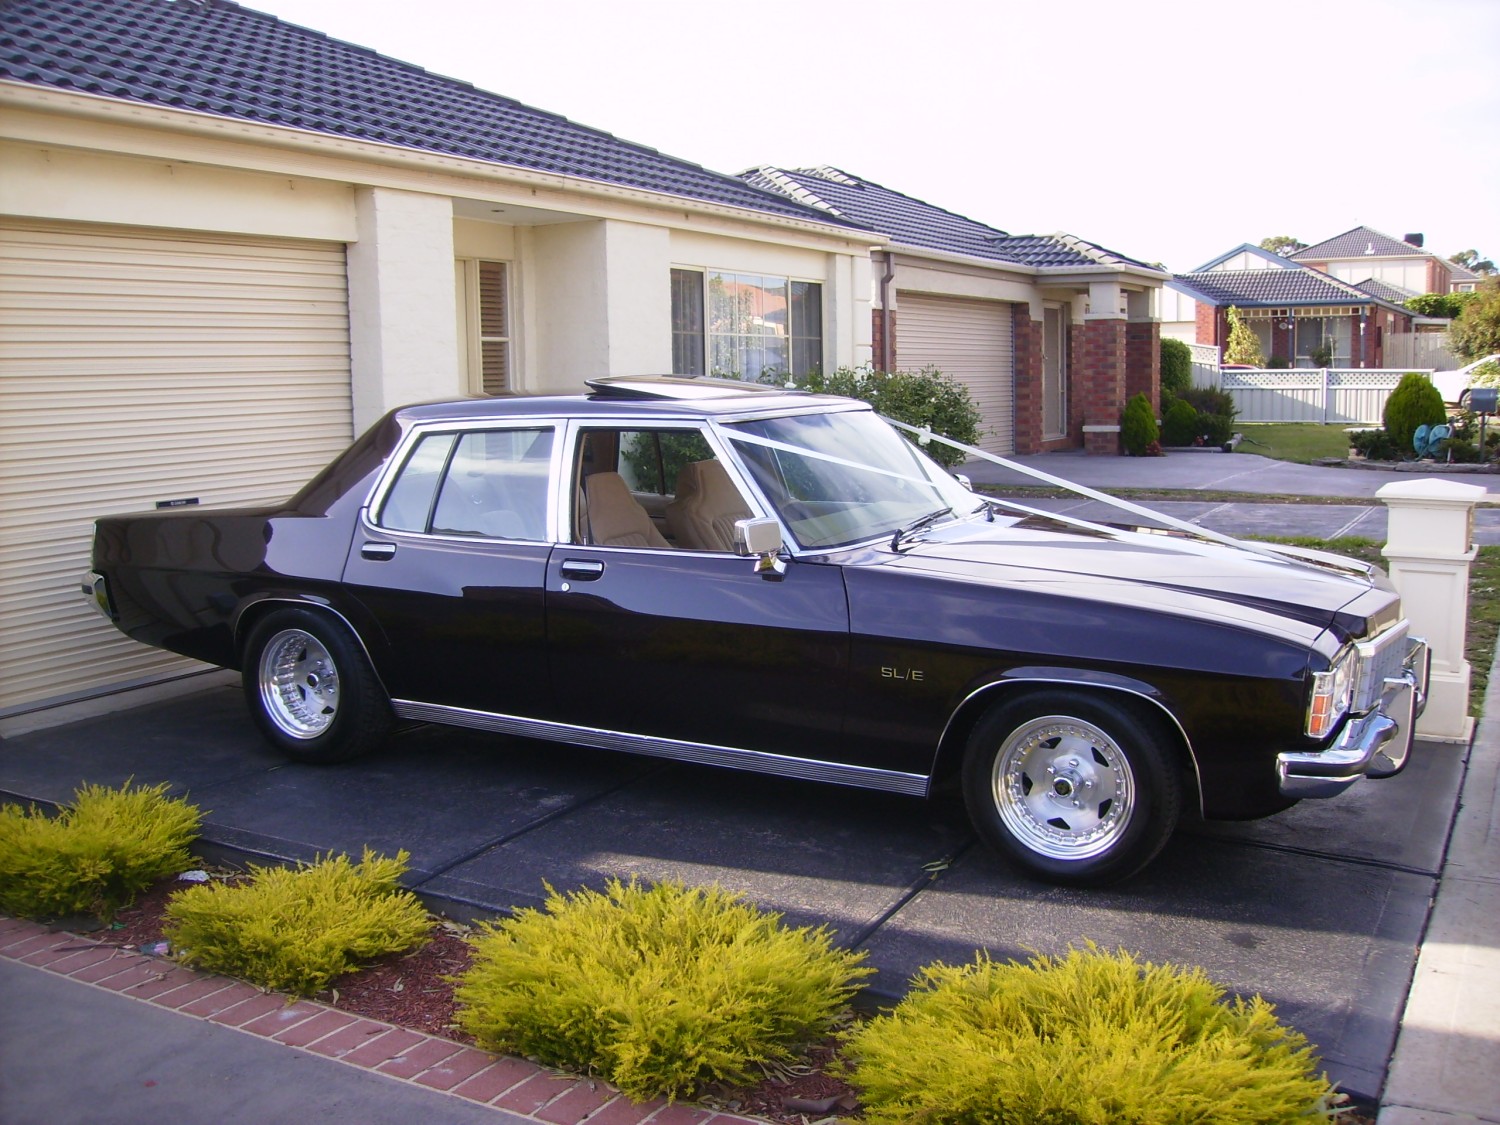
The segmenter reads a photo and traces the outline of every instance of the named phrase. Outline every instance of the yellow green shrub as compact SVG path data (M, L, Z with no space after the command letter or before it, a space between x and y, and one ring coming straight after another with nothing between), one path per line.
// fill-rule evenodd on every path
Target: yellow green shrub
M473 941L474 965L457 980L458 1022L481 1046L603 1076L633 1098L687 1096L709 1081L751 1079L756 1062L788 1057L796 1047L825 1036L869 970L860 966L864 954L835 949L827 928L787 928L776 913L764 912L719 887L691 888L672 882L650 885L615 880L601 893L586 889L564 897L550 888L544 910L523 909L507 920L486 924Z
M1035 957L1027 964L997 964L983 957L964 967L936 965L921 970L906 999L853 1034L845 1047L849 1078L859 1088L869 1125L921 1122L925 1125L1167 1125L1200 1120L1225 1125L1266 1125L1332 1117L1337 1096L1319 1073L1304 1036L1280 1024L1263 999L1230 999L1199 970L1139 962L1129 953L1105 954L1092 945L1059 958Z
M188 845L199 835L200 811L182 799L166 797L167 784L132 788L129 782L117 790L91 784L75 791L73 803L51 816L34 807L0 806L0 912L33 918L90 913L107 920L158 879L183 870L193 863Z
M167 906L164 934L182 962L239 977L267 988L306 996L321 990L334 978L377 956L413 948L427 939L432 923L417 897L397 884L410 856L403 851L393 858L379 856L367 849L358 865L342 854L297 867L252 867L248 881L201 884L175 894Z

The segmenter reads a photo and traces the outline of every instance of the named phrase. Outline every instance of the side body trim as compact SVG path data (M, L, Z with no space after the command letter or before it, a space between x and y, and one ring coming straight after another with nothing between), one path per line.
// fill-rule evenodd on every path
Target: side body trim
M406 700L392 700L393 709L400 718L490 731L515 736L562 742L615 751L883 791L912 796L927 796L930 782L929 776L785 756L757 751L646 736Z

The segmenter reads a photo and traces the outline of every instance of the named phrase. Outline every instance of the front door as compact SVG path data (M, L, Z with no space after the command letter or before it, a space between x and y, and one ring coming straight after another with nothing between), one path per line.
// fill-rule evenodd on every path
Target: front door
M814 759L834 756L842 725L848 658L848 611L840 567L792 561L782 581L770 581L754 572L754 560L727 554L670 549L565 545L556 548L546 574L546 606L555 720L610 731Z

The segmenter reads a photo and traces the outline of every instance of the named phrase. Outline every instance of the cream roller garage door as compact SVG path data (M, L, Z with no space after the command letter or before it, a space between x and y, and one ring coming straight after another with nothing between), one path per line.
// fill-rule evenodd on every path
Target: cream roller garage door
M896 325L897 364L904 371L933 365L965 384L981 414L983 431L978 446L995 454L1011 454L1014 449L1014 379L1011 305L1004 302L937 296L902 291L898 294Z
M42 225L0 220L0 645L0 714L203 667L126 640L86 605L78 581L88 569L92 522L97 516L152 508L161 501L195 498L205 505L271 501L289 496L351 439L347 290L343 245L84 225Z

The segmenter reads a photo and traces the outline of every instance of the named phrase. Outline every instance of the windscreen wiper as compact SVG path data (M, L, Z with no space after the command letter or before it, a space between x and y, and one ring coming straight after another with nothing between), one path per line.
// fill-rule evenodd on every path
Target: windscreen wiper
M933 524L940 519L952 513L953 509L950 505L927 514L905 525L894 532L891 542L891 550L899 550L903 539Z

